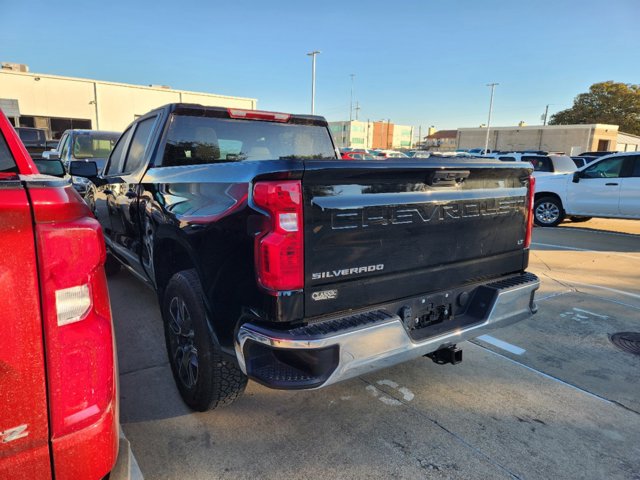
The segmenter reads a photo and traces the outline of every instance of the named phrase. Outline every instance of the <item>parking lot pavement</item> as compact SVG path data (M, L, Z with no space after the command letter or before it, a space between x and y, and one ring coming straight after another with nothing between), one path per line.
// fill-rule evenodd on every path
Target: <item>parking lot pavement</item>
M538 314L530 320L499 331L488 337L463 344L464 363L454 366L438 366L424 358L313 392L286 392L270 390L250 381L246 394L229 408L205 413L191 413L179 399L165 355L161 321L153 292L124 272L110 280L120 362L121 422L146 479L203 478L584 478L640 479L640 357L617 350L608 340L609 334L625 330L640 331L640 236L607 234L621 229L614 220L594 231L574 228L535 229L530 269L542 278Z

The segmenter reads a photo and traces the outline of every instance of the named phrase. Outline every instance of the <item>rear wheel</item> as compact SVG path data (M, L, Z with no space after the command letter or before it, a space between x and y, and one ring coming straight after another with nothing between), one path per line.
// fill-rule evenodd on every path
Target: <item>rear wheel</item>
M564 217L564 213L561 202L557 197L549 196L543 197L536 200L534 206L534 218L536 225L544 227L555 227L563 221Z
M203 300L203 293L196 270L191 269L176 273L170 280L162 298L162 311L167 351L175 382L185 403L194 410L205 411L230 404L243 392L248 378L242 373L237 365L223 357L219 346L215 344L209 333Z

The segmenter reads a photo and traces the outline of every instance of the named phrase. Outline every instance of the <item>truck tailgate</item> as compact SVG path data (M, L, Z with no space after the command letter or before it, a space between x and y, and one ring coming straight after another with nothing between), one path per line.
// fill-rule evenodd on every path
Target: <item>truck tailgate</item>
M309 317L372 305L523 270L528 263L528 250L524 248L527 222L527 197L530 168L528 164L512 165L484 159L459 162L437 159L409 161L342 162L307 161L303 181L305 240L305 316Z

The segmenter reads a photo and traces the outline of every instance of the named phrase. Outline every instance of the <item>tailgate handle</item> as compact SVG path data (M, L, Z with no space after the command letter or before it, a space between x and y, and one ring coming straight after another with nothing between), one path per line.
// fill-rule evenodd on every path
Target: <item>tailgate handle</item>
M447 170L445 171L438 171L432 172L427 176L426 183L431 186L445 187L450 186L454 186L462 183L469 176L470 172L469 170Z

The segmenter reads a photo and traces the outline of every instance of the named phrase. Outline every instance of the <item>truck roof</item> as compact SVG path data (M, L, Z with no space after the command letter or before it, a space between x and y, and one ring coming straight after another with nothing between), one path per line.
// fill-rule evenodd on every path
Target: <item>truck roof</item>
M149 113L156 111L166 110L170 113L174 113L186 115L195 115L199 114L203 116L210 116L228 118L234 118L231 112L252 112L266 116L279 116L286 115L289 117L288 122L293 123L302 123L313 124L323 126L328 126L327 120L323 116L303 114L291 114L282 112L278 112L257 110L248 110L239 108L227 107L207 106L191 103L171 103L153 110Z
M78 134L108 134L119 135L123 132L113 131L102 130L82 129L69 129L64 131L67 132L72 132Z

